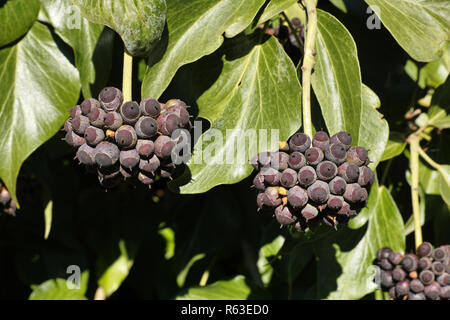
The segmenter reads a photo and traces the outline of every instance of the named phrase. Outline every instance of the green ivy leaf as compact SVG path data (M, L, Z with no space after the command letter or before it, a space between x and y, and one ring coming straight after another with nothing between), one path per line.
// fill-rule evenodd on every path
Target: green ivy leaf
M330 135L342 130L349 132L352 136L354 145L360 145L370 150L369 155L372 162L371 167L375 168L383 152L388 139L389 128L387 122L377 110L380 105L379 99L371 89L362 84L359 63L355 43L350 33L336 18L322 10L318 10L318 30L316 46L317 55L315 60L317 61L312 78L314 92L319 102Z
M387 189L382 186L379 190L378 202L373 213L370 218L365 233L361 234L362 229L351 231L344 229L331 238L317 244L316 249L318 256L318 281L319 297L326 297L330 299L358 299L375 290L377 286L373 281L375 270L372 265L377 250L382 247L387 246L398 252L405 252L404 227L402 217L392 197Z
M166 0L70 0L79 7L83 15L89 20L95 23L107 25L118 33L122 38L128 52L133 55L147 55L151 51L153 47L160 39L164 29L166 14Z
M253 169L248 160L258 152L278 149L278 141L273 140L274 129L279 131L279 140L287 140L301 125L301 90L294 66L276 39L257 33L250 36L242 36L229 40L222 49L199 66L199 71L210 72L219 65L218 60L223 62L219 78L198 98L199 116L211 121L211 128L202 135L194 147L193 155L188 164L192 180L180 188L182 193L202 193L220 184L232 184L240 181L249 175ZM249 144L248 153L241 147L247 140ZM267 139L261 135L260 129L266 129ZM198 79L206 79L207 75L198 74ZM247 129L250 136L243 135Z
M177 300L243 300L247 299L251 292L251 290L246 283L245 276L239 275L234 278L230 280L222 281L218 281L207 286L201 287L195 287L188 289L186 293L182 295L176 297Z
M416 60L426 62L438 59L441 55L445 45L450 39L450 26L447 19L450 15L450 3L446 0L399 0L395 1L389 0L365 0L366 3L373 8L378 7L379 10L375 10L380 19L400 45L406 51Z
M263 23L268 20L295 4L297 4L297 0L271 0L266 7L263 12L260 18L259 19L257 24L259 24Z
M443 199L447 204L449 207L450 205L450 165L441 165L440 168L439 172L441 176L440 183L440 192Z
M285 237L281 236L276 237L272 242L266 244L260 248L259 253L259 257L257 262L257 266L263 283L268 286L272 278L273 271L272 260L277 256L285 241Z
M8 0L0 9L0 48L18 39L28 31L36 20L39 12L40 6L39 0Z
M0 164L0 176L7 186L16 201L16 179L23 161L36 149L58 131L68 116L68 110L76 103L79 96L80 85L78 72L59 50L47 28L40 23L35 23L24 39L15 45L0 50L0 100L0 135L2 139L0 146L0 153L2 157Z
M167 87L178 69L183 66L215 51L223 42L223 33L229 38L233 37L245 29L256 15L260 7L264 4L264 0L248 0L244 1L226 0L198 0L192 1L174 0L168 2L167 15L167 23L168 33L164 34L162 39L150 56L148 62L149 66L142 85L142 96L158 98Z
M385 161L395 157L401 154L405 148L406 146L406 138L404 134L398 132L394 132L392 130L389 134L389 139L387 143L386 147L380 161Z
M79 70L82 89L84 98L92 97L91 89L90 85L94 83L96 78L95 68L92 59L98 40L104 28L104 25L95 24L82 17L77 7L73 6L69 0L61 0L56 2L52 0L41 0L42 8L40 19L48 22L54 27L57 34L68 44L73 48L75 57L75 64Z
M41 284L32 286L33 290L29 297L29 300L87 300L85 293L87 289L87 284L89 275L90 274L86 271L81 274L80 284L80 288L72 287L68 286L72 284L68 284L66 279L57 278L48 280Z

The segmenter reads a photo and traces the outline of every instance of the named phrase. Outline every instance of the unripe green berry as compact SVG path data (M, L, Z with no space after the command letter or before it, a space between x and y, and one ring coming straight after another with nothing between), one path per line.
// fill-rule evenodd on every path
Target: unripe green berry
M309 137L306 134L302 133L295 133L289 140L289 147L291 151L305 152L310 146L311 145L311 141Z
M157 156L162 159L170 157L172 150L175 146L176 143L167 136L162 135L157 138L154 143L154 151Z
M132 125L136 123L141 115L141 112L138 103L134 101L128 101L123 104L119 109L119 111L123 119L124 123L126 123Z
M90 126L85 130L84 138L85 138L87 143L92 146L96 146L99 143L105 139L105 135L103 130L92 126Z
M280 182L283 187L290 188L294 187L297 182L297 173L295 170L288 168L284 170L281 175Z
M350 134L346 132L341 131L332 136L330 140L330 143L341 143L346 149L347 150L349 149L352 143L352 138Z
M88 118L84 116L81 115L74 118L73 117L72 124L73 130L78 134L80 135L84 135L86 129L90 126L90 122Z
M99 101L93 98L88 98L81 103L81 110L83 115L88 116L88 115L92 110L92 109L101 107Z
M279 205L275 210L275 216L280 225L289 225L294 223L297 219L297 217L292 214L287 206Z
M311 185L315 182L317 178L316 171L310 166L303 166L299 171L298 176L298 180L299 184L303 187L307 187Z
M306 162L306 158L305 157L302 153L298 152L293 152L289 155L288 166L291 168L295 170L298 170L305 166Z
M347 185L346 181L342 178L337 176L338 177L333 178L329 183L329 188L331 193L337 195L343 195L345 192Z
M139 118L135 125L135 129L136 133L139 138L150 138L156 135L158 130L158 126L156 121L152 118L147 116L144 116Z
M119 89L112 87L106 87L100 92L99 96L99 100L100 104L105 111L108 112L115 111L122 105L123 101L123 97L122 93Z
M313 147L306 150L305 155L306 161L307 161L309 165L315 166L321 162L324 158L324 155L322 149L315 147Z
M294 208L300 208L304 206L308 201L308 196L306 191L300 187L298 186L294 186L288 190L287 195L288 203Z
M139 139L137 142L136 147L136 149L141 157L147 158L151 156L153 154L154 150L154 145L153 141L149 140L143 140Z
M109 112L105 115L104 122L105 126L110 129L112 130L116 130L120 127L122 126L123 122L122 116L117 112Z
M327 160L331 161L337 165L339 165L345 162L347 155L345 146L339 143L333 143L326 147L324 151L324 155Z
M123 125L118 129L116 130L115 135L115 140L118 146L122 147L123 148L132 148L136 145L137 141L137 136L135 131L133 127L129 125Z
M360 168L354 164L349 162L345 162L339 166L338 171L338 175L344 179L347 183L356 183L358 180L360 173Z
M142 100L140 104L141 112L143 115L153 117L151 118L156 118L160 115L161 111L161 106L159 102L155 99L151 98L146 98Z
M85 143L78 148L76 155L77 159L83 164L86 165L91 166L95 165L95 148L92 147Z
M321 149L324 150L327 148L330 142L330 139L327 133L323 131L318 131L314 136L312 142L313 147L316 147Z
M338 171L337 167L333 162L329 161L324 161L320 163L319 163L316 168L316 173L318 178L324 181L328 181L334 178L336 175Z
M329 188L327 183L319 180L315 181L312 185L308 187L307 192L309 199L314 202L319 204L327 202L328 199L330 195Z
M106 167L113 166L119 159L120 152L118 147L114 144L106 141L102 141L96 146L95 151L95 160L97 164L100 168L102 167Z

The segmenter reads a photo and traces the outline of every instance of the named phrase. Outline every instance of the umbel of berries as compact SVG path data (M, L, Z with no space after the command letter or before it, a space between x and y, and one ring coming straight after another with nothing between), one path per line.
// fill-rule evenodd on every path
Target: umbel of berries
M367 149L360 146L352 146L352 136L346 132L338 132L330 137L325 131L318 131L312 139L305 134L298 132L291 137L288 142L280 142L280 149L275 152L264 152L257 155L250 161L257 173L252 183L258 192L257 199L258 210L266 210L272 213L281 226L288 225L294 225L297 230L304 230L322 222L336 229L338 224L347 222L349 218L355 215L367 204L370 187L375 179L374 172L367 166L370 162Z
M17 208L16 202L12 199L11 195L4 185L0 179L0 215L3 214L7 214L13 216L15 216Z
M64 125L65 141L76 149L76 159L92 171L97 171L98 179L103 188L112 188L125 179L138 181L151 187L152 183L161 177L170 179L175 166L171 161L172 151L179 141L172 139L172 134L175 130L183 128L190 129L191 123L187 105L183 101L176 99L169 100L164 104L148 96L139 103L134 101L123 101L123 95L119 89L112 87L106 87L100 93L98 99L90 98L73 107L70 112L70 116Z
M428 242L423 242L417 249L415 254L412 253L403 255L387 247L382 248L377 251L375 263L380 269L380 284L383 291L389 292L390 298L398 300L450 300L450 245L445 245L435 248Z

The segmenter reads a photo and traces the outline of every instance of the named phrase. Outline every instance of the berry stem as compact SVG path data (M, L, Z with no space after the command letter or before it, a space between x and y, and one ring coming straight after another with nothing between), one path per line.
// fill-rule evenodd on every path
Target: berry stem
M304 133L311 137L312 137L312 128L311 105L311 76L312 70L315 64L315 60L314 56L316 55L315 46L317 31L317 19L316 0L304 0L305 8L306 6L308 19L305 40L305 45L303 63L301 68L302 72L302 98L303 120Z
M124 102L128 101L132 101L132 69L133 57L125 50L124 50L123 71L123 78L122 89Z
M419 144L420 142L420 137L416 135L412 135L410 138L410 159L411 181L411 194L413 213L415 233L415 243L416 249L423 242L422 237L422 233L420 219L420 206L418 189L419 187L419 153L421 149Z

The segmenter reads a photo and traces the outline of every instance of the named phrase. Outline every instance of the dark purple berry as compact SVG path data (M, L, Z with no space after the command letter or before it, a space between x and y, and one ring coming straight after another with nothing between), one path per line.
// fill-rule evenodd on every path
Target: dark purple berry
M330 194L328 184L325 182L319 180L315 181L312 185L308 187L307 192L309 199L314 202L319 204L321 203L325 203L328 199Z
M318 164L324 159L324 155L322 150L321 149L316 147L313 147L306 150L305 155L306 160L310 166L311 165L314 166Z
M101 167L108 167L114 165L119 159L120 152L118 147L114 144L106 141L102 141L96 146L95 151L95 160L98 166Z
M431 269L435 275L440 275L444 273L445 271L445 267L442 263L438 261L434 261L432 264Z
M442 286L450 285L450 274L446 273L442 273L444 274L439 275L437 279L437 282Z
M101 186L107 189L113 188L117 186L120 182L121 180L120 171L119 171L113 175L109 176L102 175L100 172L98 175L98 179L100 183Z
M440 287L439 283L435 281L430 284L426 286L425 285L424 291L425 295L430 299L435 299L439 297L441 292L440 291L441 287Z
M347 153L347 161L353 163L358 166L360 166L365 165L368 160L369 160L368 156L368 152L365 148L358 146L352 146L354 147L350 147Z
M155 183L154 182L154 178L153 175L151 175L141 172L139 172L138 177L138 179L142 184L147 185L151 188L151 184Z
M268 187L264 192L265 195L264 200L264 204L269 207L276 207L281 204L281 199L279 196L279 188L277 187Z
M74 147L78 147L85 143L86 142L84 138L80 136L73 131L70 131L66 133L64 140L70 145Z
M141 139L137 141L136 146L136 150L138 151L139 155L145 158L147 158L153 154L154 150L154 145L153 141L149 140L141 140Z
M122 166L128 169L131 169L138 165L140 158L138 153L136 149L131 149L129 150L122 150L120 153L119 161Z
M178 99L169 99L164 106L165 109L169 109L173 107L178 106L186 108L188 108L188 106L182 100Z
M147 116L144 116L139 118L135 125L135 129L136 133L139 138L150 138L156 135L158 130L158 126L156 121L152 118Z
M283 152L272 152L271 155L270 165L271 167L280 171L282 171L288 168L289 155L287 153Z
M362 198L363 197L362 188L357 183L353 183L351 184L347 184L347 186L343 196L344 196L345 200L351 203L355 203L359 202Z
M309 148L311 144L311 140L310 139L306 134L302 133L295 133L289 140L289 147L291 151L305 152L305 150Z
M407 295L410 289L410 285L409 280L405 280L398 282L395 286L397 295L399 296L403 296Z
M411 292L411 290L408 294L408 300L426 300L426 297L424 293L423 292L417 293Z
M85 143L78 148L76 155L77 158L82 164L90 166L95 165L95 148L94 148L90 146Z
M358 180L360 174L360 170L359 167L349 162L345 162L339 166L338 171L338 175L344 179L347 183L356 183Z
M442 261L446 258L447 258L446 250L445 250L441 247L440 247L433 250L432 256L435 260Z
M422 292L424 290L424 286L422 282L418 279L413 279L410 283L410 287L411 291L415 292L416 293Z
M450 285L446 285L448 286L444 286L440 287L440 298L448 300L449 298L450 300Z
M180 120L180 126L185 127L190 123L189 120L190 116L185 107L179 106L171 106L173 107L168 108L166 112L173 114L175 114Z
M70 117L73 119L82 115L82 111L80 106L78 105L77 105L73 107L72 108L70 111Z
M87 143L92 146L96 146L99 143L105 139L105 134L103 130L96 127L90 126L85 130L84 137L85 138Z
M329 137L327 133L323 131L318 131L314 136L312 142L313 147L316 147L321 149L324 150L327 148L330 142L330 141Z
M306 205L301 211L302 216L308 221L309 220L311 220L317 217L318 216L318 212L317 208L309 204L306 204Z
M337 195L343 195L346 189L347 185L347 184L343 178L339 177L334 177L329 183L329 188L331 193Z
M262 191L264 191L265 190L264 177L261 173L259 173L254 177L253 182L253 184L257 190Z
M90 125L89 119L86 117L81 115L74 118L73 117L72 124L73 129L77 134L81 135L84 135L85 131Z
M379 260L384 259L388 259L391 252L392 254L393 250L388 247L383 247L378 250L376 254L376 258Z
M287 195L288 203L294 208L300 208L304 206L307 202L308 200L308 196L306 191L300 187L298 186L294 186L287 191Z
M159 158L155 155L153 157L148 160L142 159L140 160L139 165L139 169L148 173L154 174L156 170L160 167L160 162Z
M395 252L391 252L388 257L389 261L394 265L399 265L401 262L403 258L403 255L400 253Z
M298 176L298 180L299 184L303 187L307 187L309 186L315 182L317 178L316 172L313 167L309 166L303 166L299 171Z
M128 169L121 166L119 170L124 179L129 179L137 175L138 171L136 168L132 169Z
M116 130L120 127L122 126L123 122L122 116L117 112L109 112L105 115L104 122L105 126L110 129L112 130Z
M431 260L427 257L421 257L418 264L419 269L423 270L430 269L432 264Z
M432 283L435 279L435 277L432 271L428 270L424 270L420 272L419 277L420 281L425 285L428 285Z
M306 163L306 159L304 155L302 153L298 152L292 152L289 156L288 164L290 168L295 169L293 170L298 170L303 167L304 167Z
M136 145L137 141L137 136L135 131L133 127L129 125L123 125L118 129L116 130L115 135L115 140L118 145L119 146L123 148L132 148Z
M106 87L100 92L99 96L99 100L100 104L104 110L108 112L115 111L121 106L123 101L123 97L122 93L119 89L112 87Z
M283 171L281 175L280 182L283 187L290 188L294 187L297 182L297 172L292 169L288 168Z
M99 128L103 128L104 124L104 119L106 115L106 113L103 109L99 108L92 108L89 114L88 115L89 120L91 125Z
M152 98L146 98L141 101L140 106L142 114L153 118L157 118L160 115L161 111L161 107L160 103L156 100Z
M423 242L422 244L418 246L417 251L417 255L420 257L427 257L431 255L433 250L433 247L431 243L427 242Z
M72 118L70 118L66 120L64 124L63 131L67 132L66 133L73 130L72 123Z
M330 195L330 196L327 203L327 207L331 209L331 210L338 211L342 208L345 202L342 196Z
M345 146L339 143L333 143L335 144L330 144L324 151L324 155L327 160L331 161L337 165L339 165L345 162L347 155L346 149Z
M340 143L348 150L350 147L352 143L352 139L350 134L346 132L341 131L332 136L330 140L330 143Z
M270 167L268 168L262 168L262 170L260 172L264 177L266 183L269 185L275 186L279 184L281 176L281 173L277 170Z
M337 167L333 162L329 161L324 161L320 163L319 163L316 168L316 173L318 178L324 181L328 181L334 178L336 175L338 171Z
M392 276L394 280L398 282L403 280L405 279L407 274L406 273L403 269L399 268L395 268L392 272Z
M337 211L337 214L343 216L349 216L353 215L353 210L351 210L350 205L346 202L344 201L341 208Z
M11 200L11 196L7 189L5 187L1 187L0 190L0 203L4 206L6 206Z
M280 225L288 225L292 224L297 220L296 216L295 216L292 214L287 206L279 205L275 210L275 216Z
M362 166L360 167L359 168L359 173L358 184L359 184L363 187L372 185L375 181L375 176L372 170L366 166Z
M392 270L394 268L392 264L390 263L388 259L384 258L380 260L379 259L378 265L384 270Z
M101 107L99 101L93 98L88 98L81 103L81 106L82 114L86 116L90 113L92 109Z
M414 271L417 270L418 266L418 259L416 255L412 254L406 254L403 259L401 264L402 264L403 269L408 272Z
M392 299L396 299L397 298L395 286L391 286L393 287L390 287L389 292L388 290L389 295Z
M382 287L385 288L389 288L393 286L394 284L392 276L392 272L390 271L381 270L380 278Z
M139 106L137 102L133 101L127 101L129 102L125 102L120 108L119 111L123 119L124 123L131 124L135 124L138 120L141 114Z
M157 119L157 121L158 127L161 133L168 136L171 136L174 131L180 127L181 123L181 119L175 114L174 113L164 112Z
M262 168L267 167L270 165L271 159L271 152L264 152L256 155L252 158L250 162L252 166L253 166L255 170L259 170Z

